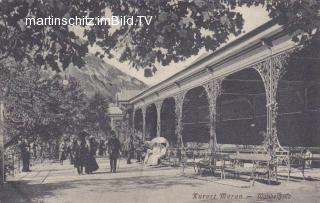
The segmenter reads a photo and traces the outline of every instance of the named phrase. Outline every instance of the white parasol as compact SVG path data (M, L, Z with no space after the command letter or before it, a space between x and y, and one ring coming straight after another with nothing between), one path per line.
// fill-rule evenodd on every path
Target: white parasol
M163 137L157 137L151 140L151 144L154 145L155 143L162 144L166 144L166 147L170 146L169 145L169 143L167 139Z

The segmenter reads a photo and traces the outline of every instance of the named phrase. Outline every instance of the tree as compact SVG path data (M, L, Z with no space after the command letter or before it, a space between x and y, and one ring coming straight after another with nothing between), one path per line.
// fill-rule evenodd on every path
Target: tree
M106 98L100 93L96 93L91 99L89 99L87 108L84 112L86 129L93 134L94 134L98 135L101 130L105 134L103 135L107 135L109 134L111 129L110 124L110 120L107 114L108 102Z
M87 104L87 99L83 89L80 84L76 79L72 77L68 78L68 85L63 85L63 77L60 75L55 75L54 77L43 80L41 85L37 92L39 92L37 100L41 102L41 115L38 117L42 120L39 120L33 130L36 135L44 137L48 140L48 139L53 138L59 139L64 134L72 135L78 133L83 130L83 123L85 116L83 113L86 108Z
M264 5L270 16L291 32L301 28L307 34L300 37L294 37L294 41L308 42L312 34L319 34L320 16L320 2L316 0L184 0L151 0L147 1L133 0L111 0L107 1L97 0L49 0L45 1L39 0L1 0L0 5L0 58L14 57L17 61L26 58L33 60L40 65L46 65L57 71L67 68L70 63L82 68L84 64L83 57L88 51L88 46L96 43L105 51L96 55L112 57L115 52L120 54L120 61L127 61L137 68L150 68L156 72L155 63L159 62L163 65L184 60L190 56L198 54L199 50L203 48L214 51L232 35L239 35L242 31L244 21L241 14L232 9L238 6ZM68 18L78 16L98 17L106 16L106 9L110 9L113 15L126 16L133 16L144 15L153 17L149 24L145 23L141 25L122 25L115 31L109 26L83 26L84 32L84 40L80 40L80 37L73 32L71 27L67 25L49 25L45 26L33 25L25 26L24 21L26 17L42 18L51 16Z
M35 101L33 95L36 85L39 80L40 76L40 72L35 68L30 68L29 63L27 66L23 66L20 64L16 64L14 61L10 60L4 64L2 63L0 67L0 86L2 87L2 91L4 91L4 103L6 108L5 117L5 128L8 141L7 145L16 142L20 134L28 134L27 132L36 121L33 119L38 117L38 113Z
M72 77L68 78L69 84L65 85L62 83L63 77L57 74L52 77L43 76L40 70L32 64L18 64L11 60L7 65L0 66L0 81L1 85L6 87L5 103L6 111L5 128L7 140L6 147L10 146L16 143L19 137L26 137L35 139L39 138L44 141L59 139L65 133L69 135L74 134L78 134L83 128L83 122L85 119L84 110L87 109L87 99L78 81Z

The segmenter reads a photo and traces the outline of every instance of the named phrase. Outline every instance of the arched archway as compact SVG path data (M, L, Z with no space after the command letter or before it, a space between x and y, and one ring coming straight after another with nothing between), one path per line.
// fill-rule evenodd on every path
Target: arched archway
M177 144L177 137L175 132L176 126L176 121L175 106L175 102L174 98L170 97L171 98L168 98L163 101L160 113L161 127L161 131L160 129L161 135L161 136L166 138L169 142L171 146L176 146Z
M137 109L136 111L135 109L134 122L134 127L135 131L137 131L141 133L143 133L143 113L141 109Z
M192 89L187 92L184 99L183 103L182 114L182 124L183 126L182 133L183 143L209 143L210 138L209 113L209 105L207 93L204 87L200 86Z
M320 61L318 60L320 56L319 49L320 43L316 43L298 53L295 53L289 61L286 68L286 72L279 82L277 94L278 109L277 126L278 138L282 146L293 147L320 147L320 67Z
M156 105L154 104L152 104L148 106L146 110L146 140L150 140L157 136L157 112Z
M222 92L218 99L217 106L217 126L216 131L218 144L249 145L262 145L264 138L261 133L267 131L267 120L266 97L265 87L262 79L257 70L249 68L251 69L245 69L227 76L222 82Z

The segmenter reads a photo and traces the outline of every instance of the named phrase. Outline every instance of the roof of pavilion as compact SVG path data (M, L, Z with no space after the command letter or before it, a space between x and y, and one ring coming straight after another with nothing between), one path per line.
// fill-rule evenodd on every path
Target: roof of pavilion
M109 117L110 115L113 116L122 116L123 114L122 109L121 111L120 107L112 105L109 105L108 109L107 110Z
M137 95L142 91L140 90L121 90L121 92L118 92L116 95L118 101L127 101L131 99Z
M275 22L275 21L272 20L268 22L247 33L246 34L231 42L220 48L211 54L208 55L198 60L186 68L170 77L163 81L155 85L154 85L138 94L130 99L129 102L133 103L140 98L146 96L148 96L156 91L157 91L161 90L164 86L169 85L173 83L176 83L183 78L185 73L189 71L198 69L200 70L198 66L203 64L212 59L213 59L221 54L227 53L228 51L232 52L233 48L243 43L246 43L246 41L253 38L257 35L273 27L273 26L277 26L277 27L274 32L279 32L279 30L283 31L282 27ZM234 54L236 53L232 53L230 54ZM261 38L260 41L262 40ZM218 62L219 64L219 59Z

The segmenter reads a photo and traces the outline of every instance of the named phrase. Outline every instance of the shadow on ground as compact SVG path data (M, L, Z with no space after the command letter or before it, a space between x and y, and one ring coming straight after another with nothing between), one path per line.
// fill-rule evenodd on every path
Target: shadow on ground
M82 180L62 181L53 183L37 184L30 184L26 181L14 181L6 183L4 187L4 191L0 193L0 202L11 203L42 202L41 200L59 195L62 192L70 191L76 193L89 192L93 191L97 193L106 192L124 192L133 190L138 191L140 190L145 192L160 189L168 188L174 186L185 186L196 187L202 185L201 183L194 183L194 181L186 179L180 176L175 177L161 176L143 176L141 177L131 177L112 179L90 179Z

